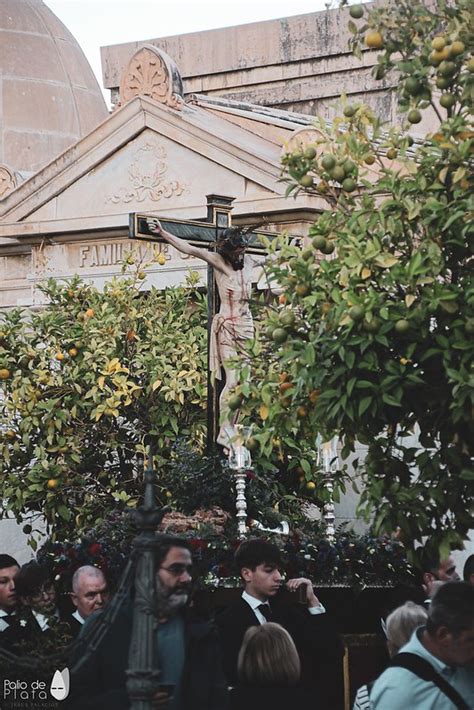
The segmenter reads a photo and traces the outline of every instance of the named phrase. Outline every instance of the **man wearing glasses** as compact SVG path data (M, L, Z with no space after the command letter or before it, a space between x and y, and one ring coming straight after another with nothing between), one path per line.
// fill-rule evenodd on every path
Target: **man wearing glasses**
M227 689L221 666L217 631L209 621L198 618L188 606L192 589L193 573L191 552L186 541L176 537L162 537L160 546L155 550L155 564L156 574L155 603L157 622L156 638L158 653L157 661L160 672L160 688L154 697L153 708L168 710L224 710L227 706ZM132 626L132 612L130 608L117 618L98 649L83 668L72 678L73 710L104 710L112 707L116 710L124 710L131 706L126 691L126 674Z

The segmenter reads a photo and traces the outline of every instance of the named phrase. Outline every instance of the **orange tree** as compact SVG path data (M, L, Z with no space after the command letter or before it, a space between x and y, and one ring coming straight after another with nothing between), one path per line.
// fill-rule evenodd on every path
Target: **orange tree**
M472 4L461 0L428 7L417 1L402 1L383 8L350 10L360 24L351 23L356 53L363 44L381 50L374 70L377 80L397 71L399 108L403 117L403 129L383 126L366 105L343 102L343 115L329 125L319 120L320 141L282 158L289 194L305 190L325 198L327 205L309 231L312 239L302 250L280 242L269 276L280 284L284 295L264 312L259 337L252 345L240 388L244 415L255 424L251 445L258 453L261 465L284 465L290 495L314 482L317 497L327 498L322 472L315 467L314 453L317 433L324 439L339 434L344 458L354 451L355 440L368 446L366 458L353 463L362 479L361 510L374 524L376 532L400 529L406 544L413 549L427 534L444 555L450 547L459 547L472 525L473 382L472 365L474 318L472 203L473 129L472 123L473 65ZM429 110L437 126L428 134L414 141L409 133ZM336 491L344 485L342 472L335 477Z
M20 523L27 516L26 532L30 532L36 515L43 516L52 532L60 530L62 535L98 523L109 508L133 505L142 491L143 462L150 445L154 446L159 466L169 459L171 448L178 435L191 437L195 442L202 438L205 424L206 382L206 300L195 288L140 291L144 273L140 268L133 276L107 283L103 292L76 279L64 284L51 280L42 288L49 302L43 309L30 312L15 309L0 316L0 498L4 501L3 514L14 515Z

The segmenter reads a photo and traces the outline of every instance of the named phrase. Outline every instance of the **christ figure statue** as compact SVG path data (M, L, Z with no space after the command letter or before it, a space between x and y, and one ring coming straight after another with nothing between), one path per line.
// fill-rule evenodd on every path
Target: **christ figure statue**
M156 218L147 218L148 228L182 253L202 259L214 268L215 278L221 302L219 312L213 317L210 347L210 368L213 378L222 379L222 370L224 370L226 381L220 397L221 420L217 443L230 450L233 436L233 427L238 417L238 412L230 412L227 402L230 394L238 382L238 366L235 361L243 351L243 343L254 336L254 329L250 306L253 267L262 263L261 259L253 257L246 252L247 239L240 228L227 228L218 239L215 252L206 251L202 248L194 246L164 230Z

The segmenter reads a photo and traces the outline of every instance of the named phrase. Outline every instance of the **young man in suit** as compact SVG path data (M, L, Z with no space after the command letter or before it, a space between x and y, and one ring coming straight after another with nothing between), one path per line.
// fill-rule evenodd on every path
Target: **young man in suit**
M16 600L15 579L20 569L18 562L8 554L0 554L0 646L9 647L15 639L16 633L15 625L16 621Z
M302 667L301 682L303 686L314 691L320 710L339 710L342 706L343 689L342 670L343 647L331 620L314 592L311 580L304 578L291 579L286 584L287 591L300 594L301 604L282 604L278 594L282 582L280 550L274 545L262 539L252 539L242 543L236 552L235 560L244 584L242 595L237 603L223 612L216 620L220 632L223 655L224 670L231 686L237 683L237 658L244 635L248 628L271 620L280 624L289 632L298 650Z

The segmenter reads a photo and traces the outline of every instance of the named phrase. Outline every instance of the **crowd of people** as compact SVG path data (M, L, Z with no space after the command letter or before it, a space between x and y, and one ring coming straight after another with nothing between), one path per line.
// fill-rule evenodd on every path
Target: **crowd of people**
M311 580L301 577L284 581L282 574L282 562L279 548L265 539L250 539L240 544L234 559L242 581L242 592L234 604L207 619L192 604L193 576L192 552L185 538L162 536L154 551L156 582L153 596L158 687L154 695L153 708L167 710L258 710L308 706L317 710L344 710L343 643L334 620L315 592ZM402 601L382 622L388 649L386 669L356 692L353 710L405 710L409 708L443 710L474 708L474 554L465 562L464 581L460 581L452 559L425 561L418 598ZM35 560L21 566L9 554L0 554L0 648L20 655L26 643L46 648L48 637L57 639L58 629L69 641L87 634L87 628L102 614L111 596L102 570L86 564L73 573L67 607L58 597L50 570ZM84 651L80 644L70 644L71 687L67 705L73 710L119 710L131 707L126 683L133 624L133 589L129 602L122 605L103 638L82 664L77 663ZM292 604L280 592L283 586L295 598Z

